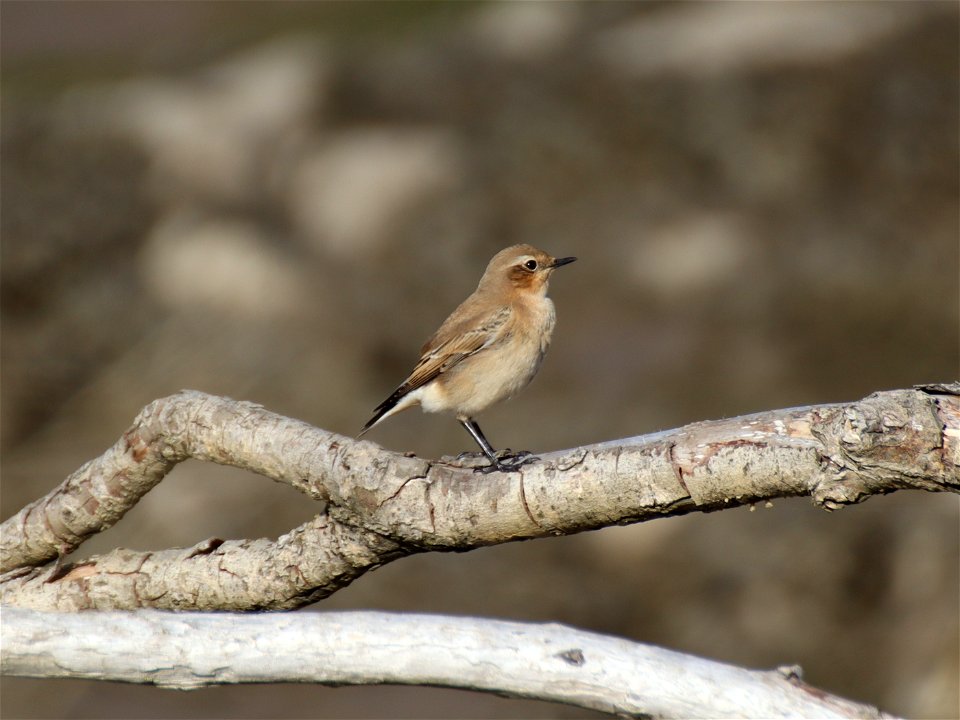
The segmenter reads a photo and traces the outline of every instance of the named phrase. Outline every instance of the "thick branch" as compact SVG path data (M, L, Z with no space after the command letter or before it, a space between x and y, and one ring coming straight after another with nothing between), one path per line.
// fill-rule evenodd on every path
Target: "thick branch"
M821 508L834 509L899 489L960 492L960 384L877 393L856 403L805 407L691 425L672 431L540 455L544 459L516 473L480 476L448 459L429 461L389 452L371 443L348 439L266 411L259 406L188 391L151 403L112 449L76 472L59 487L2 525L3 601L12 605L58 610L152 607L168 609L275 609L300 607L343 587L365 571L403 555L428 550L459 550L506 541L567 533L700 510L709 511L779 497L809 495ZM72 550L87 537L111 525L179 462L190 457L245 468L293 486L320 502L318 517L274 541L209 541L194 548L151 553L119 550L70 566L36 567Z
M554 624L540 625L473 618L363 612L247 615L141 612L134 613L52 614L8 607L4 612L3 674L32 677L90 678L152 684L183 689L219 684L278 682L311 682L330 685L375 684L410 684L465 688L511 696L550 700L626 716L664 718L763 717L874 718L887 717L874 708L832 696L801 683L795 667L766 672L753 671Z

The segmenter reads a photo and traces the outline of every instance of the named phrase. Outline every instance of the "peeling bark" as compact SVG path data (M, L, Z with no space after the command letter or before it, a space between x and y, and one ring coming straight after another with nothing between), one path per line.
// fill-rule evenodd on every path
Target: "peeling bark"
M696 423L675 430L539 455L543 459L515 473L479 476L452 459L426 460L397 454L271 413L258 405L187 391L150 403L112 449L77 470L57 488L4 522L0 542L0 582L3 603L44 610L161 608L215 610L292 609L331 594L374 567L415 552L460 550L515 540L555 535L697 511L709 511L781 497L808 496L827 511L901 489L960 492L960 383L876 393L858 402L772 411L726 420ZM191 548L144 552L119 549L72 565L59 562L87 538L111 526L178 463L189 458L235 466L293 486L319 503L317 517L275 540L207 541Z

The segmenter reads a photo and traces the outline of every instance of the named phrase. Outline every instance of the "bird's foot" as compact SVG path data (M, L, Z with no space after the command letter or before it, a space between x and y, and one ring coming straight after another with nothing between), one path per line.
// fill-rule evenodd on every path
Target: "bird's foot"
M529 451L525 451L514 453L508 450L499 452L497 456L490 464L474 468L474 472L478 473L488 474L494 472L518 472L523 465L541 460L540 458L532 455Z

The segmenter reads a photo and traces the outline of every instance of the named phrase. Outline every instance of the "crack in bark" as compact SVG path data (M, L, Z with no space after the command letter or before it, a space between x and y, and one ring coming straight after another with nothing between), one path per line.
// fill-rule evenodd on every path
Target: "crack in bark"
M428 475L429 473L429 469L427 472L421 475L413 475L402 482L395 492L394 492L389 496L380 501L377 505L378 509L383 507L387 503L397 498L397 497L406 487L409 483L415 480L427 480L429 485Z
M590 451L584 450L579 460L576 461L571 464L566 466L562 466L558 463L555 467L562 472L566 472L584 463Z
M523 471L519 471L519 482L520 498L524 509L527 515L530 519L538 528L543 529L543 527L534 517L529 507L526 497Z
M672 469L675 478L677 482L683 490L687 497L692 499L692 495L683 477L683 472L676 458L675 450L677 443L668 441L667 448L669 463Z

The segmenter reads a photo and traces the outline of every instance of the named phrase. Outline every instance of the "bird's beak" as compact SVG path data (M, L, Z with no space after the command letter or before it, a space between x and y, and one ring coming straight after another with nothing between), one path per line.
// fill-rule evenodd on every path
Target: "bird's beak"
M571 263L578 259L575 257L567 257L561 258L554 259L550 267L555 268Z

